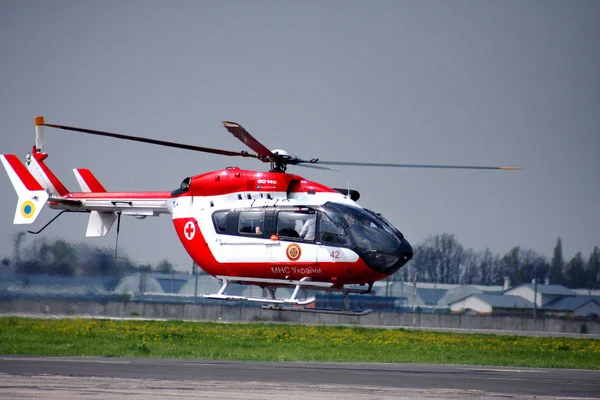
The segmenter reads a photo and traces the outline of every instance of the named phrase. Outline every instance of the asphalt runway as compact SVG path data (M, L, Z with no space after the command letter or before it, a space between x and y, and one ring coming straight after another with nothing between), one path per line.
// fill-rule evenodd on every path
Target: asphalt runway
M600 371L514 368L446 365L411 364L331 363L294 362L288 363L146 359L124 359L89 357L56 357L0 356L0 398L23 399L102 399L113 398L142 399L177 398L244 399L419 399L571 399L600 398Z

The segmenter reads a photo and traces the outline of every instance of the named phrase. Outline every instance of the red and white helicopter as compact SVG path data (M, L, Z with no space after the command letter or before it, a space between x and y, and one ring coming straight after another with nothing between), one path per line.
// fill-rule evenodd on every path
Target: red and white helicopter
M105 236L121 215L143 218L163 214L171 215L176 232L188 254L205 271L223 282L219 293L204 295L209 299L247 301L263 303L266 308L361 315L371 311L352 311L348 299L348 293L372 293L372 284L393 274L413 258L413 249L402 233L388 222L382 215L363 208L357 202L359 195L355 190L334 189L286 172L288 164L323 169L333 166L437 168L512 170L520 168L505 167L402 164L328 161L316 159L304 160L280 150L269 150L237 123L224 121L224 127L256 153L229 151L54 124L46 124L43 117L35 117L35 145L23 164L12 154L0 155L1 160L18 195L14 224L32 224L46 203L52 209L90 213L86 237ZM82 191L70 192L44 163L48 155L43 152L44 127L49 127L164 146L236 157L251 157L270 164L270 172L259 172L232 167L185 178L177 190L160 192L108 192L88 169L73 169ZM344 293L345 310L330 311L301 307L314 303L315 297L299 298L300 289ZM270 290L267 297L250 297L227 294L229 283L256 285ZM294 290L288 298L277 298L274 291L281 286Z

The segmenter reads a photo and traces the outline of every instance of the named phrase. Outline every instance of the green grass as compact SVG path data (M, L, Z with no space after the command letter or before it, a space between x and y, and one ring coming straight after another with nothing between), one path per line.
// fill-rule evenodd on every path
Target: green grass
M447 333L408 330L265 324L261 323L231 324L196 322L83 319L37 319L5 317L0 319L0 354L10 355L136 357L235 360L288 361L384 362L391 363L435 363L564 368L600 369L600 340L583 339Z

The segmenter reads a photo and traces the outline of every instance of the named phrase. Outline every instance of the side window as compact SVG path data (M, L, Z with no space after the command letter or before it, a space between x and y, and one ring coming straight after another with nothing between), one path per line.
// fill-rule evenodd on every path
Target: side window
M297 213L290 211L283 211L278 213L277 220L277 235L282 237L300 238L299 232L303 224L299 220L299 216Z
M244 211L239 213L238 228L239 233L247 234L262 235L264 230L264 211Z
M277 220L277 235L284 238L299 238L311 241L315 240L316 224L316 213L312 211L309 212L305 211L298 212L290 211L283 211L278 213Z
M213 221L215 228L216 232L221 234L226 233L227 229L227 216L229 212L230 211L218 211L213 214Z

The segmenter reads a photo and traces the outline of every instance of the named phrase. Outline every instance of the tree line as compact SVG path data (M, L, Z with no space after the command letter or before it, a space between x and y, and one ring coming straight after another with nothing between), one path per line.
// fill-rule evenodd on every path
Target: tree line
M552 258L548 259L533 250L515 247L503 255L495 254L488 248L482 251L478 251L462 246L453 234L446 233L430 236L415 247L414 259L398 273L389 279L395 280L461 284L503 285L505 277L510 279L511 285L530 283L535 279L540 283L558 284L573 288L600 289L600 248L595 246L587 258L580 251L567 261L563 257L561 237L557 239Z
M502 285L506 276L513 285L524 283L531 283L534 278L540 283L560 284L572 288L584 288L591 289L600 288L600 248L596 245L587 258L580 252L567 261L563 258L562 240L558 237L551 260L532 250L515 247L503 255L493 253L489 248L479 251L464 247L453 234L445 233L430 236L421 243L415 246L415 254L412 261L389 279L396 281L412 281L460 284ZM126 255L121 254L115 257L114 249L97 247L82 243L71 243L59 238L52 239L38 238L29 243L25 243L25 232L20 232L13 237L13 255L2 260L3 266L17 273L71 276L122 276L136 272L154 272L173 273L173 266L168 260L162 260L154 265L137 263Z
M38 238L26 244L24 232L19 232L13 238L13 252L12 257L6 257L2 259L3 268L9 268L16 273L25 274L38 274L68 276L122 276L136 272L149 272L153 271L167 273L173 272L173 266L168 260L161 260L156 265L146 264L138 264L125 254L116 254L114 249L94 246L82 243L71 243L59 238L50 239L43 237Z

